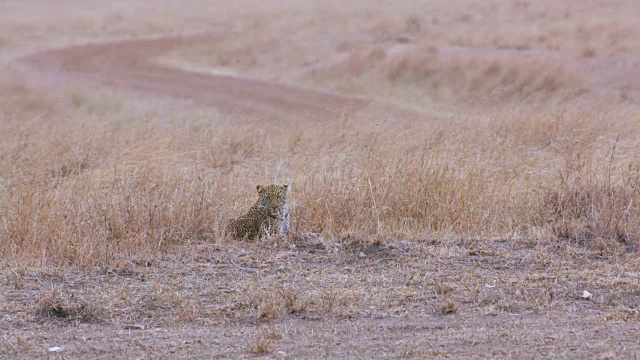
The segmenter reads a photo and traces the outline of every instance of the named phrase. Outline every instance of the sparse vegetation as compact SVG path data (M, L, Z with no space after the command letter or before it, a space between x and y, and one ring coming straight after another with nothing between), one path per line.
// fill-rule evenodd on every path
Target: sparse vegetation
M282 337L276 330L268 328L261 328L256 338L248 345L247 350L250 354L255 355L265 355L271 353L273 350L274 343L281 339Z
M56 320L74 323L97 322L101 321L100 316L100 312L94 305L80 301L80 304L74 304L73 300L63 301L55 291L50 294L43 294L35 305L35 312L36 318L42 321Z

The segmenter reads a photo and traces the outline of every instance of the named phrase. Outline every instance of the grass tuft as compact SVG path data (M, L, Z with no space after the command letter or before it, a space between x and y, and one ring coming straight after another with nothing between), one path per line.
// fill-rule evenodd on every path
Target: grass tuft
M93 305L84 302L64 301L55 291L50 294L46 294L42 296L35 305L35 316L41 321L55 320L76 323L82 323L97 322L101 321L101 311Z

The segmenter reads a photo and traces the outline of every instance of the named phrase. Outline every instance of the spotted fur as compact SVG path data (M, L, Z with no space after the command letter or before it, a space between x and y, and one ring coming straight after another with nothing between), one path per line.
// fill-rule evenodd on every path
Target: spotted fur
M288 189L288 185L272 185L264 186L258 185L257 190L259 197L258 201L253 205L247 213L231 221L227 226L226 233L236 239L245 239L252 240L267 235L273 235L287 233L289 225L286 202L286 197Z

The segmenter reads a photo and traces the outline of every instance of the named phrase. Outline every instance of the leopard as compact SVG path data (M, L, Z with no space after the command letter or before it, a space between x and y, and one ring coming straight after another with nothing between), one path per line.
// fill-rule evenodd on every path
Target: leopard
M248 212L241 216L230 221L226 227L226 233L236 240L254 240L265 236L286 235L289 230L289 219L287 209L287 194L289 186L287 183L283 185L266 185L268 186L257 185L256 187L259 197L256 203L252 206Z

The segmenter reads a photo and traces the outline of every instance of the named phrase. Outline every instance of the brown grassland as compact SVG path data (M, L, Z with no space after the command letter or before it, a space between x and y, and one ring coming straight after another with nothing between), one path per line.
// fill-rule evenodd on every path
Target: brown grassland
M403 1L392 5L375 1L140 1L9 1L0 4L0 358L389 358L640 358L640 106L640 6L633 0L556 1L498 0ZM173 97L159 89L127 87L35 69L24 57L55 47L178 35L215 34L156 55L150 61L159 66L207 76L225 76L323 91L359 104L321 113L238 111L203 105L187 96ZM288 183L292 234L253 242L233 241L222 234L226 223L246 210L256 199L256 184Z

